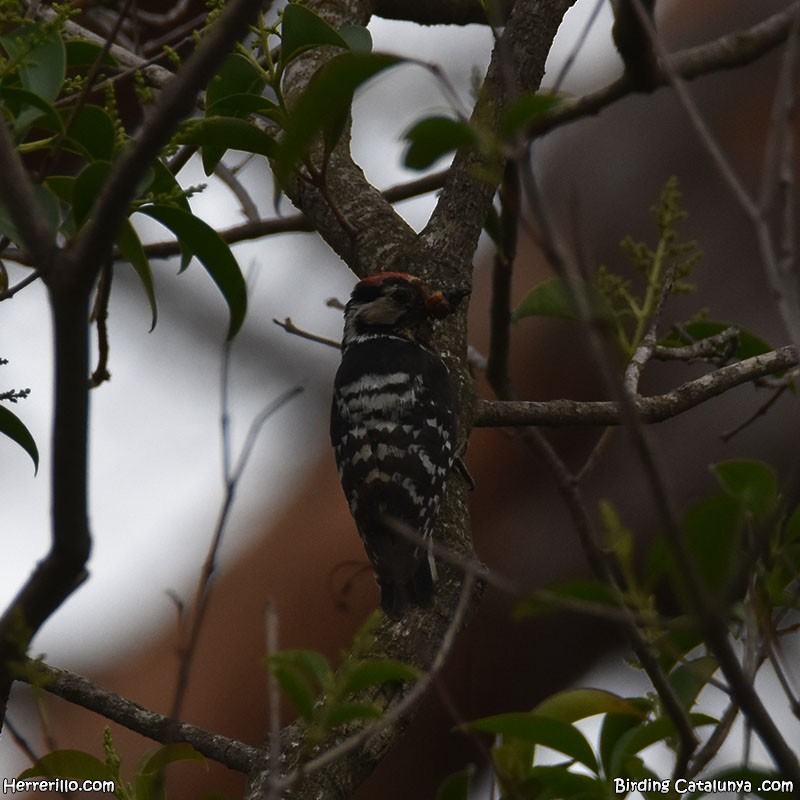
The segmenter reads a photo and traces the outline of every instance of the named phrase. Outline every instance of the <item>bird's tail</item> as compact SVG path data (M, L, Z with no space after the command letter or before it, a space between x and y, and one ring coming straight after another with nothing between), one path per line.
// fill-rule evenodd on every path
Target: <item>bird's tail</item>
M428 558L423 558L409 581L403 583L389 579L380 582L381 596L381 606L385 613L392 619L400 619L411 605L422 607L430 606L434 593L434 585L430 564Z

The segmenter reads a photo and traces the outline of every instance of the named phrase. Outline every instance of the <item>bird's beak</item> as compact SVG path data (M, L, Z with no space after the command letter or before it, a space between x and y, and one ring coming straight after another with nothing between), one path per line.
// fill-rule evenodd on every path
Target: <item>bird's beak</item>
M425 292L425 306L430 316L439 319L443 318L455 312L463 299L471 293L471 289L455 288L450 288L441 291L437 291L430 293Z

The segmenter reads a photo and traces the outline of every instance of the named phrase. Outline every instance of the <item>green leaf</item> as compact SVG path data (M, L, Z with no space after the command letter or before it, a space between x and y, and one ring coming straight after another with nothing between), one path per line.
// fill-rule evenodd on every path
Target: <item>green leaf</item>
M204 756L187 743L174 743L159 747L145 755L138 767L134 778L136 790L134 797L140 800L162 800L166 797L163 777L166 767L174 763L182 761L192 761L200 763L208 770L208 764Z
M348 52L334 57L325 63L310 79L307 87L296 103L286 125L286 134L279 147L276 159L278 176L281 182L285 182L297 163L306 157L315 139L322 133L328 152L333 148L347 118L354 93L356 89L379 72L403 62L401 58L393 55L376 53L365 54Z
M233 53L225 59L222 65L208 85L206 96L206 106L208 110L230 96L243 94L259 97L267 83L263 74L250 59L240 53Z
M603 546L615 557L625 576L632 575L634 570L635 540L633 533L623 523L616 509L612 503L606 500L600 500L599 507L603 530Z
M569 800L607 800L608 796L604 782L595 777L570 771L566 765L539 765L531 768L525 781L520 786L518 792L514 792L514 797L527 798L569 798Z
M435 116L422 119L405 133L404 138L409 143L404 155L403 162L406 167L419 170L425 169L441 158L453 152L458 148L477 144L477 138L473 129L468 122L450 117Z
M270 656L270 664L290 665L293 669L304 673L317 683L320 690L327 690L332 686L334 673L327 659L320 653L314 651L299 649L283 650Z
M30 126L35 122L46 130L60 132L62 128L60 116L49 102L36 93L28 89L8 86L10 87L0 87L0 98L5 108L14 119L13 127L16 140L21 142Z
M332 667L321 653L305 650L286 650L273 654L268 661L270 669L298 713L308 722L314 718L314 706L320 693L329 689L333 684L334 677Z
M501 126L501 134L504 139L509 139L526 128L537 119L547 114L561 103L561 99L556 95L546 93L527 94L512 103L504 114Z
M668 677L676 694L686 709L690 710L694 705L698 696L719 667L717 660L713 656L706 655L678 664Z
M221 116L226 117L242 117L254 114L260 115L279 123L282 128L285 121L285 115L276 103L267 98L250 94L240 93L226 96L213 104L208 106L206 112L207 117Z
M207 767L207 759L188 743L172 743L157 748L145 755L137 769L137 773L158 773L164 770L168 765L181 761L194 761L202 764Z
M98 196L111 168L111 163L107 161L95 161L88 164L79 174L74 185L72 211L76 226L81 227L86 220Z
M600 581L587 579L566 581L548 589L536 591L533 595L520 601L514 609L514 618L521 619L549 614L557 610L572 608L585 609L587 613L591 613L591 606L610 607L616 607L614 596L607 584Z
M347 47L353 52L367 54L372 52L373 42L371 35L367 27L356 25L344 26L339 30L339 34L346 43Z
M324 724L327 729L332 729L338 726L358 720L374 720L382 718L381 711L374 705L369 703L351 702L340 702L327 709L324 720Z
M302 674L288 666L280 664L275 664L271 667L274 676L281 688L288 698L298 715L308 722L314 718L314 708L318 693Z
M145 214L160 222L172 231L181 244L199 260L220 290L229 308L230 316L228 339L236 335L244 320L247 309L247 288L239 266L229 247L215 230L201 219L181 209L164 205L148 205L138 209L139 213Z
M85 68L93 66L100 57L102 65L113 67L119 66L117 60L101 45L86 39L68 39L65 43L66 68L80 70L85 72Z
M553 277L542 282L532 289L512 312L512 321L516 322L526 317L537 316L555 317L576 320L584 318L577 310L573 293L581 293L583 302L586 306L591 321L610 321L614 316L604 295L590 283L578 279L570 280L571 290L560 277Z
M281 48L280 61L283 68L303 52L317 46L332 45L348 49L348 42L324 20L305 6L292 3L284 8L281 30Z
M689 549L703 581L708 589L717 596L724 596L725 591L730 589L730 583L737 574L744 553L741 548L742 532L742 521L740 508L731 498L724 496L710 498L700 503L688 512L683 524ZM676 571L675 578L681 588L684 583L682 573Z
M660 635L655 637L654 646L659 655L659 662L663 670L669 673L703 643L703 637L698 629L696 617L691 614L686 616L673 617L669 627Z
M620 739L631 730L640 726L643 720L629 714L608 713L604 718L601 726L598 744L598 749L604 773L607 777L614 777L611 764L614 752Z
M647 711L634 702L607 691L590 688L580 688L561 691L549 697L537 705L532 711L537 715L547 717L570 723L600 714L628 715L640 720L646 717Z
M731 581L738 576L744 554L742 549L743 527L743 514L740 505L728 495L716 495L703 500L690 509L685 516L682 525L685 542L701 579L714 595L723 599L731 588ZM648 560L647 573L649 585L656 586L663 578L668 578L676 594L682 601L685 608L691 608L685 573L675 562L672 545L661 535L655 542Z
M32 188L38 203L38 209L49 222L52 231L56 231L60 224L60 206L57 198L46 185L35 184ZM18 245L22 245L21 237L9 212L4 206L0 205L0 233L6 236Z
M181 209L187 213L191 213L191 207L183 188L161 159L157 159L152 163L153 175L149 188L150 195L156 198L164 195L169 196L169 204Z
M4 435L16 443L25 450L32 459L35 469L35 473L38 472L39 458L38 448L33 437L30 432L24 424L14 413L7 409L4 405L0 404L0 434Z
M419 670L412 666L403 662L392 659L376 659L360 661L347 667L347 675L341 690L346 694L356 694L368 688L392 682L401 682L414 680L419 677Z
M21 773L19 778L23 779L35 777L54 777L81 780L114 780L115 776L106 763L88 753L78 750L65 749L51 752L39 758L35 764Z
M470 796L470 783L475 773L475 769L473 765L469 765L468 767L447 777L438 788L435 798L435 800L467 800Z
M249 104L256 102L263 108L264 104L271 102L261 97L266 81L264 74L251 60L241 53L233 53L226 58L218 72L209 83L206 96L206 119L222 114L227 117L242 118L252 113L248 108ZM234 147L227 143L213 144L209 141L197 143L203 147L202 162L206 175L211 174L224 156L228 147Z
M536 744L517 739L510 738L508 739L496 739L491 751L492 761L500 786L516 786L526 779L533 765Z
M64 80L66 67L66 55L63 41L58 31L54 29L48 30L45 35L43 28L37 25L15 30L8 34L0 36L0 44L11 59L20 61L19 78L23 87L51 102L57 98Z
M192 145L204 148L208 147L221 149L223 153L227 149L237 150L272 158L277 150L277 144L272 137L256 126L244 120L233 117L212 116L200 119L188 120L181 125L175 137L176 143ZM217 159L210 171L206 168L206 174L210 174L219 159Z
M619 737L610 759L610 765L607 772L609 776L625 775L625 765L629 759L654 744L676 736L676 730L673 721L667 717L661 717L653 721L632 728ZM707 715L694 713L689 715L689 720L694 728L717 724L717 720Z
M726 493L739 503L744 510L752 514L758 520L763 520L775 513L779 500L779 486L777 473L773 468L762 462L742 459L722 462L712 466L712 470Z
M502 735L505 739L516 739L548 747L566 755L584 765L596 773L598 769L596 758L590 744L579 730L568 723L534 713L512 712L488 717L466 724L468 728L496 735Z
M117 241L117 245L123 256L137 274L144 290L151 312L151 323L150 332L154 329L157 323L158 311L152 272L150 264L138 234L129 219L124 219Z
M80 109L72 120L67 136L67 143L71 148L85 157L88 161L111 161L115 154L116 148L116 132L114 122L106 111L102 107L95 105L85 105ZM64 113L65 121L69 114L66 110Z

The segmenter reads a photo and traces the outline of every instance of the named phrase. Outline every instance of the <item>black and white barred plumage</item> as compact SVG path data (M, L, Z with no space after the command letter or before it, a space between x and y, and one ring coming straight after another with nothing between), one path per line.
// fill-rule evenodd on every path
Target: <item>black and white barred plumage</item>
M380 587L382 608L391 618L399 618L410 604L427 605L433 596L433 581L428 550L418 539L428 539L456 456L459 398L444 361L431 345L432 321L450 315L467 292L463 290L430 291L421 280L403 273L381 273L358 282L346 307L342 360L335 379L331 421L331 437L343 489Z

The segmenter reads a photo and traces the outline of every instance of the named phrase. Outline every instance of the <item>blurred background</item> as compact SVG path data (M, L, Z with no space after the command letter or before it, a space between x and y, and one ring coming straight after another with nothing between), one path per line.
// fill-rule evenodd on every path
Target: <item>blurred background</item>
M330 348L287 334L272 321L289 317L303 329L338 340L342 313L325 305L330 297L346 300L355 278L314 234L284 234L234 247L250 283L250 312L232 351L229 386L233 453L238 453L253 417L284 391L299 384L305 391L267 421L243 478L224 539L211 604L187 697L185 720L257 744L267 732L264 611L269 600L278 611L280 647L313 647L335 658L377 603L377 591L339 487L327 435L330 389L339 354ZM116 268L109 320L112 379L92 394L91 502L94 543L89 579L50 620L33 644L48 662L80 673L153 709L167 712L175 687L180 636L176 599L190 604L223 496L220 423L221 365L227 318L224 303L199 264L178 277L176 263L155 263L160 322L150 334L147 302L130 267ZM668 88L651 95L631 96L598 115L555 131L534 145L534 165L547 211L564 246L587 264L623 268L619 241L627 234L651 241L656 236L649 213L669 175L679 176L687 212L686 235L697 238L706 256L695 277L700 291L671 306L666 321L683 320L708 305L713 319L732 321L778 346L787 340L769 293L752 232ZM365 785L359 797L429 797L444 775L481 756L472 742L449 732L455 724L483 714L524 709L571 681L629 693L639 679L616 650L615 633L596 621L563 615L524 624L510 620L515 599L490 588L431 702L425 704L404 742ZM530 590L584 571L584 558L546 468L508 431L475 430L467 457L478 486L471 499L476 550L489 566ZM38 477L20 448L0 439L0 531L5 557L0 563L0 601L5 607L47 547L51 346L47 302L41 285L34 284L0 307L0 389L31 387L31 396L14 409L35 436L42 455ZM728 457L764 458L778 468L791 491L797 490L797 399L788 395L726 444L719 435L743 422L768 398L747 385L648 432L675 506L681 510L714 487L707 465ZM406 66L385 73L360 92L354 107L353 152L369 179L381 189L418 176L401 168L402 133L421 117L449 109L440 87L422 68ZM757 189L779 61L776 53L752 65L695 81L690 88L728 155L751 189ZM577 329L563 320L524 320L513 331L513 376L519 397L599 399L603 390ZM468 108L473 77L484 74L493 38L483 26L429 28L377 19L370 26L376 48L439 63ZM669 50L691 46L758 21L787 3L739 0L663 0L657 5L660 30ZM587 487L590 503L609 497L632 529L645 538L657 532L646 485L622 435L617 436ZM561 89L578 95L600 88L622 72L611 41L611 10L605 2ZM47 697L45 727L57 744L101 752L103 720ZM183 185L209 184L191 199L193 210L219 229L245 220L230 191L192 160L179 176ZM470 309L470 343L485 353L492 249L483 241L475 256L475 286ZM242 779L220 768L177 767L175 797L196 797L213 789L235 797ZM562 26L548 65L545 86L552 85L596 6L595 0L578 0ZM43 751L42 723L26 688L16 687L10 720L36 750ZM515 270L515 301L551 271L534 242L522 242ZM239 176L264 215L274 207L268 167L254 159L243 166ZM647 371L641 391L656 394L702 373L702 366L655 365ZM558 430L548 434L571 465L582 463L600 431ZM7 734L0 743L0 775L15 776L28 762ZM430 195L396 206L415 229L422 229L436 201ZM112 726L122 752L135 761L151 744ZM151 242L169 238L154 222L142 231ZM295 213L284 199L279 212Z

